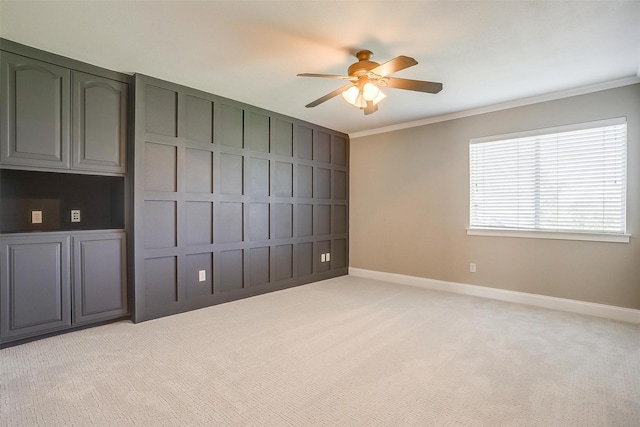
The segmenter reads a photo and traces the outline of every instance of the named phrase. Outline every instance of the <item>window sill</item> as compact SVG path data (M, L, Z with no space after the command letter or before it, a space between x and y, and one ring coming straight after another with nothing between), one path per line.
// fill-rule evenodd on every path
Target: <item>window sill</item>
M630 239L630 234L610 234L588 233L555 232L537 231L513 230L481 229L471 229L467 228L467 235L476 236L508 237L521 238L553 239L560 240L568 240L589 241L623 243L629 243Z

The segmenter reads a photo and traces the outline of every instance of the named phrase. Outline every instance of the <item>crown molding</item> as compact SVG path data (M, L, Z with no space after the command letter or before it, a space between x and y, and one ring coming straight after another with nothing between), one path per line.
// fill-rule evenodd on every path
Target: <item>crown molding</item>
M372 129L351 133L349 135L350 140L363 137L421 126L467 117L524 106L596 92L630 85L640 83L640 66L638 70L638 75L611 81L555 92L482 107L430 117L418 120Z

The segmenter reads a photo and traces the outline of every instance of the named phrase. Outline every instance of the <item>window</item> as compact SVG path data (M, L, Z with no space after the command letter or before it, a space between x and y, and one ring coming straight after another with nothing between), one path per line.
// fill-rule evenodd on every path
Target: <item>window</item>
M626 118L614 119L492 137L471 139L470 144L470 221L468 234L494 234L527 237L574 238L586 240L629 241L626 228Z

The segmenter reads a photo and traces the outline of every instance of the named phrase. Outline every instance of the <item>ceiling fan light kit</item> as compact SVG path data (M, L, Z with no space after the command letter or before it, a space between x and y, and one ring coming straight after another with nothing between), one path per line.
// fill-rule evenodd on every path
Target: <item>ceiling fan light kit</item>
M314 74L308 73L298 74L298 76L309 77L336 78L350 81L350 83L333 91L326 95L306 105L307 108L312 108L340 94L350 104L364 111L365 116L378 110L377 104L387 97L378 87L387 87L435 94L442 90L442 83L422 81L390 77L388 75L417 64L415 59L404 56L399 56L385 63L381 64L370 60L373 53L367 50L359 50L355 56L359 60L348 68L348 76L338 75Z

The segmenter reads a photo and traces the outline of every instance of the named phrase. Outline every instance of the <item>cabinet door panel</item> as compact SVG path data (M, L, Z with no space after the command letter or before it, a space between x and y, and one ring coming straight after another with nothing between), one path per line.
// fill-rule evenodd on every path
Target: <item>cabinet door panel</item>
M127 112L127 84L79 72L73 71L73 168L79 169L108 172L125 173L125 151Z
M61 237L27 237L3 238L1 250L2 256L1 264L2 272L0 289L2 302L0 306L2 313L0 317L1 321L0 333L3 339L26 337L61 329L71 325L70 306L69 261L69 241L67 236Z
M126 269L125 233L100 233L97 234L73 236L74 275L74 299L73 324L79 324L111 319L127 314Z
M2 64L0 90L2 101L1 107L2 129L0 138L1 152L0 159L1 163L29 166L40 166L60 168L68 168L70 164L69 159L70 135L69 124L70 94L70 71L64 68L6 52L1 52L0 57Z

